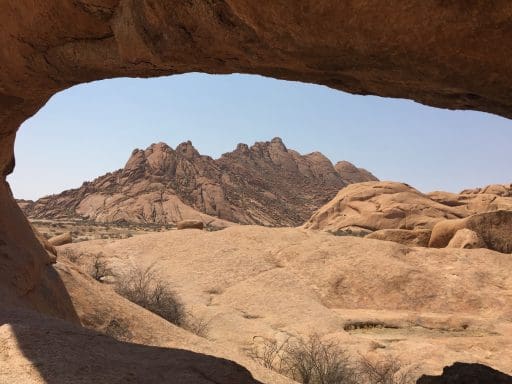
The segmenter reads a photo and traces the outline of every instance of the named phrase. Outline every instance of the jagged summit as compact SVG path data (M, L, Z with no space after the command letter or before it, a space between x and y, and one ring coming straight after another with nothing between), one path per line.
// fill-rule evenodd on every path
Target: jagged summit
M148 148L134 150L123 168L83 184L80 188L66 191L60 194L43 198L33 203L23 201L23 209L30 218L63 218L78 217L101 222L172 223L185 219L200 219L207 222L222 220L244 224L257 224L269 226L293 226L302 224L317 209L335 196L339 190L356 179L366 181L369 176L363 172L359 175L355 166L351 165L350 172L345 174L334 167L330 160L319 152L303 155L286 147L281 138L276 137L269 141L256 142L252 145L238 144L235 150L224 154L218 160L200 154L190 141L183 142L174 149L164 142L151 144Z
M346 184L350 184L363 182L370 181L378 181L378 179L370 172L363 168L359 168L347 161L339 161L334 167L338 173L342 176L343 180Z

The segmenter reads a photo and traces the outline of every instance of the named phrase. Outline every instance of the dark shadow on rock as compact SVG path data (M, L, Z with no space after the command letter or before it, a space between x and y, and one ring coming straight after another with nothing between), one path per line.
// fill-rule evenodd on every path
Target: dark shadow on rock
M512 384L512 376L510 376L485 365L474 363L464 363L456 362L451 366L445 367L441 376L430 376L424 375L417 380L417 384Z
M213 383L224 384L258 384L247 369L231 361L207 355L184 350L140 345L122 342L61 320L48 317L32 311L16 309L0 311L0 325L9 325L2 333L4 345L10 346L5 331L11 332L17 346L25 358L12 359L7 364L22 382L31 382L35 371L47 384L104 383L172 383L209 384Z

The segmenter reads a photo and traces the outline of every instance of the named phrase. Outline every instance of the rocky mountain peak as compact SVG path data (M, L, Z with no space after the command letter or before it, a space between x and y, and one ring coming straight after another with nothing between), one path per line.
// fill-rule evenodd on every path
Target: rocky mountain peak
M248 145L244 143L239 143L236 148L235 151L232 152L236 153L243 154L247 155L250 154L250 150Z
M378 181L378 179L371 173L365 169L357 167L351 163L347 161L339 161L334 167L338 173L347 184L357 183L371 181Z
M270 142L270 147L274 149L283 151L287 151L287 149L282 140L280 137L274 137Z
M146 160L146 158L145 151L140 149L137 149L133 150L131 155L124 167L122 171L128 172L135 171L135 170L143 168L145 164Z
M205 215L237 223L273 226L293 226L302 224L317 209L335 196L340 189L347 185L346 179L355 179L354 169L350 168L350 178L340 173L329 159L319 152L303 155L286 147L281 138L275 137L270 141L258 142L250 147L246 144L238 144L235 150L215 159L200 154L190 141L183 142L174 149L164 143L154 143L144 150L138 149L134 150L123 169L100 177L78 189L26 204L24 210L30 216L36 218L56 218L67 217L73 212L79 217L106 222L121 220L141 223L171 223L185 219L203 219Z
M200 156L199 152L196 149L193 145L191 141L187 141L180 144L176 147L176 153L190 160Z

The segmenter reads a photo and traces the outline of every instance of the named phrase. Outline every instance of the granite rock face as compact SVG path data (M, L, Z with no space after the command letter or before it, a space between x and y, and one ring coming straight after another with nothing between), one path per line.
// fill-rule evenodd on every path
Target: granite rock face
M183 220L195 220L222 226L221 220L245 224L256 224L268 226L294 226L302 224L312 213L331 198L348 183L367 178L369 173L345 161L344 169L335 169L329 159L318 152L302 155L286 147L280 138L275 138L268 142L257 142L251 147L240 143L235 150L223 155L218 159L200 155L190 142L181 143L175 150L163 143L153 144L145 150L134 150L124 168L100 177L91 182L85 182L80 188L66 191L61 194L45 197L33 203L23 201L19 204L30 218L40 219L83 218L99 222L119 222L165 224L175 224Z
M462 219L454 220L444 220L439 222L434 226L429 243L429 247L439 248L448 246L453 239L454 244L460 241L455 237L461 230L466 229L473 231L477 236L469 243L479 243L475 246L479 247L486 246L484 247L503 253L512 253L512 211L500 210L496 211L476 214Z
M318 210L303 226L308 229L336 232L345 228L355 226L374 231L385 229L402 229L406 230L419 229L430 229L441 219L455 219L461 217L454 208L437 202L407 184L387 181L355 183L343 189L329 202Z
M339 191L336 197L315 212L303 227L307 229L328 231L334 234L354 234L353 227L371 231L366 237L381 240L387 240L409 245L426 246L437 248L486 248L505 253L512 253L511 235L512 231L512 197L510 185L490 185L486 187L463 191L459 194L443 192L424 194L406 184L386 181L364 182L350 185Z
M370 172L363 168L359 168L355 166L351 163L347 161L339 161L335 166L336 171L342 176L343 180L346 184L350 184L371 181L378 181L380 180Z
M57 297L64 298L65 291L56 290L45 298L27 300L27 294L36 295L50 260L14 201L4 177L14 169L14 143L16 132L21 123L36 112L55 93L78 83L121 76L148 77L197 71L212 73L252 73L284 79L317 83L353 93L407 98L438 107L481 110L512 118L512 80L510 76L512 45L504 43L512 40L512 5L506 0L487 2L451 2L411 0L378 3L359 0L344 2L325 0L306 0L299 3L288 0L212 0L169 1L157 0L61 0L33 1L22 0L0 2L0 48L0 197L0 304L22 297L34 308L45 308L57 315L66 316L54 304Z
M507 27L512 17L512 8L507 0L499 0L489 3L428 2L417 0L376 4L361 0L346 2L307 0L297 4L288 0L271 1L229 0L203 1L123 0L87 1L50 0L42 2L22 1L1 3L0 61L3 67L0 76L0 172L7 175L14 166L12 149L15 133L21 122L33 114L55 93L78 83L121 76L146 77L177 74L186 72L229 73L247 73L320 84L353 93L407 98L437 107L480 110L512 117L512 104L510 71L512 47L502 42L512 40L512 31Z

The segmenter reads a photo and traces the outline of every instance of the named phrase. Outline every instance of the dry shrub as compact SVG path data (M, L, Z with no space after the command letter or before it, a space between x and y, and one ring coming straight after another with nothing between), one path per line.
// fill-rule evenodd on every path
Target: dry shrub
M195 316L190 313L188 313L184 322L182 325L183 328L195 334L200 337L207 338L210 330L210 325L211 321L199 316Z
M289 338L282 342L266 339L258 346L254 346L250 353L251 357L265 367L272 369L301 383L308 384L355 384L355 372L346 353L337 342L322 340L318 334L313 334L306 338Z
M414 383L413 374L412 376L411 368L407 369L404 368L402 363L398 359L388 356L379 360L371 360L365 356L360 358L358 370L358 376L363 382L367 382L373 384L410 384Z
M146 268L138 267L134 267L124 274L118 277L115 288L116 292L130 301L154 313L168 321L201 337L207 338L211 321L199 316L196 316L186 312L184 304L176 292L172 289L171 285L159 277L153 264Z
M66 248L67 249L60 250L58 251L58 255L64 257L73 263L77 263L82 257L83 256L82 254L77 252L74 250Z
M300 383L307 384L357 384L361 383L370 384L412 384L414 380L410 369L405 369L399 360L390 356L379 360L371 360L365 357L361 357L357 360L352 360L338 342L324 339L315 333L306 338L289 338L282 342L271 339L255 337L252 348L248 353L250 357L263 366L276 371Z
M186 315L183 303L179 297L174 291L169 284L162 280L157 274L153 265L146 268L136 267L131 269L118 279L116 286L116 292L130 301L158 315L168 321L176 325L181 326L185 324Z
M253 339L253 343L252 348L248 351L248 355L254 360L264 367L270 369L272 369L280 373L284 373L284 366L283 368L284 357L289 341L289 339L279 343L277 340L256 336Z
M106 327L104 331L106 335L121 341L127 341L125 342L131 341L133 335L130 330L128 323L121 319L112 319Z
M325 340L322 340L318 334L313 334L306 338L300 338L292 340L287 347L285 355L285 365L289 373L290 377L305 384L330 384L355 383L355 374L354 370L351 366L349 358L338 342Z
M112 271L107 267L107 264L102 253L99 254L94 256L93 262L90 269L90 275L97 281L102 282L105 277L111 275L112 275Z

